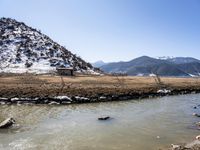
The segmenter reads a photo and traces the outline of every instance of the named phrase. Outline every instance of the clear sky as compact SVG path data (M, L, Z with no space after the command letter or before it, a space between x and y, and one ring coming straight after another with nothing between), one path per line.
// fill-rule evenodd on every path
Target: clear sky
M24 22L28 25L41 30L45 34L49 36L55 41L59 43L86 60L92 62L99 60L103 60L107 62L123 60L130 60L139 56L146 55L154 57L159 56L191 56L200 59L200 0L0 0L0 17L10 17L20 21Z

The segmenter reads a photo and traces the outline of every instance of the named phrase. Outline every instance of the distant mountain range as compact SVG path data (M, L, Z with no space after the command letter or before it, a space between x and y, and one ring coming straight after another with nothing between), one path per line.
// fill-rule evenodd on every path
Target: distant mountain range
M104 62L105 61L100 60L98 61L97 61L93 63L91 63L93 66L99 68L104 65L109 64Z
M140 76L148 76L154 74L156 74L162 76L199 76L200 74L200 60L194 58L188 57L164 57L158 58L158 59L146 56L144 56L125 62L116 62L105 64L104 64L99 68L105 72L110 73L125 73L129 75Z
M91 74L96 73L95 68L89 63L85 61L54 41L49 37L43 34L39 31L33 28L28 26L22 22L19 22L13 19L9 18L1 18L0 21L0 72L21 73L29 72L30 73L50 73L55 71L56 67L68 67L73 68L76 72L91 73Z

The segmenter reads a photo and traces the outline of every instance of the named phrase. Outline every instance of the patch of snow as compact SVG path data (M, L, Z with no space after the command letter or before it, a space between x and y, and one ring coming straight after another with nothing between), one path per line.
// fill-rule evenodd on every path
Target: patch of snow
M138 77L143 76L145 75L141 73L136 75L136 76L140 76Z
M171 93L171 90L163 89L161 89L156 92L158 93L165 93L163 94Z
M83 97L75 96L75 99L80 100L86 101L90 99L89 98Z
M197 77L197 75L189 74L189 76L193 77Z
M157 57L158 59L163 60L173 59L175 57L171 56L160 56L162 57Z
M151 77L156 77L156 74L152 74L154 73L148 75Z
M107 98L104 96L100 96L99 100L100 99L101 100L105 100Z
M72 101L70 97L66 96L58 96L53 98L61 100L67 100Z
M15 101L19 100L19 98L11 98L11 101Z

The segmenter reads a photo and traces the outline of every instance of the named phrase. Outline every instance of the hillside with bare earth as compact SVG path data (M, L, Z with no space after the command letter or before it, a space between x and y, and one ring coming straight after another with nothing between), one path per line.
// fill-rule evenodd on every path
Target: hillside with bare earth
M21 73L26 73L24 72L33 73L38 73L36 74L45 73L50 73L55 71L56 67L72 67L75 71L79 72L83 72L87 73L92 74L96 73L94 67L89 63L85 61L68 50L64 47L55 42L49 37L43 34L39 31L33 28L28 26L22 22L19 22L13 19L7 18L1 18L0 21L0 72Z

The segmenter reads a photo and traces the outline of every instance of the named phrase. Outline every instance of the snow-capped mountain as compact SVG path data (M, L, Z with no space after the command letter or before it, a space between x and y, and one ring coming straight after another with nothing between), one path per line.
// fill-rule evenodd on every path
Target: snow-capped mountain
M47 36L41 33L41 32L13 19L7 18L1 18L0 21L0 72L25 73L23 72L38 73L47 73L55 71L56 67L73 67L75 71L80 72L95 73L95 68L91 64L84 61L84 60L72 53L64 47L55 42Z
M173 63L177 64L192 63L200 63L200 60L196 59L197 58L187 57L179 57L167 56L164 56L160 57L156 57L161 60L166 60Z
M178 64L194 63L200 63L200 60L190 57L176 57L168 59L167 58L168 61Z
M102 70L108 73L121 73L121 72L125 73L129 75L138 76L153 76L156 74L162 76L176 76L193 77L200 76L200 60L193 58L176 57L172 58L171 57L167 57L164 59L158 59L146 56L142 56L126 62L121 62L109 63L100 67L101 69Z
M157 59L164 60L173 59L175 57L171 56L158 56L160 57L156 57Z

